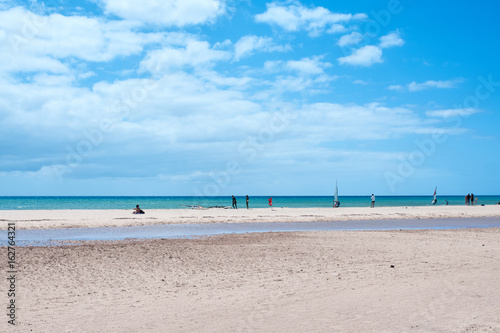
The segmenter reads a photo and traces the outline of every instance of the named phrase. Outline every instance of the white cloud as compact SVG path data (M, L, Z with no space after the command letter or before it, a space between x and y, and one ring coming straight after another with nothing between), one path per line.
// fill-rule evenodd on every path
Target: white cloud
M32 82L37 85L44 86L69 86L73 83L75 79L73 76L69 75L50 75L46 73L41 73L34 75L32 78Z
M268 3L266 12L255 16L256 21L269 24L276 25L287 31L298 31L302 29L308 31L309 35L314 37L320 35L325 32L332 33L341 32L345 30L344 24L357 20L363 20L368 17L364 14L351 14L333 13L323 7L317 7L309 8L305 7L300 4L295 4L284 6L278 3Z
M317 151L336 141L382 140L403 137L412 133L428 133L433 130L416 113L404 108L389 108L379 104L347 105L332 103L301 104L280 102L280 98L256 100L250 90L240 90L242 84L245 89L253 89L253 85L247 85L236 78L218 76L223 82L180 72L174 72L144 84L138 79L119 80L94 84L93 89L68 87L63 77L43 77L28 84L16 84L0 81L0 118L0 130L7 138L1 161L9 160L10 167L1 170L24 170L25 174L34 176L66 169L68 156L74 163L76 155L69 155L68 147L75 152L82 143L89 144L88 137L97 131L101 120L106 119L112 124L112 131L101 133L104 137L91 146L91 151L82 155L82 162L61 176L68 178L122 178L162 175L190 175L201 178L211 170L224 170L225 164L232 159L245 160L249 155L234 151L251 136L255 137L269 126L273 113L284 110L290 114L289 121L255 154L269 165L283 163L282 154L287 155L287 161L304 161L305 152ZM329 83L320 70L329 65L318 58L303 58L299 60L276 64L282 69L316 76L278 77L269 82L277 93L294 91L311 93L320 85ZM129 159L132 151L139 151L142 159ZM33 159L27 168L26 154ZM30 91L30 99L25 98L24 91ZM210 49L206 43L202 51ZM333 153L327 148L328 157ZM22 152L17 147L23 145Z
M380 44L377 46L371 45L367 45L355 50L351 55L339 58L338 59L339 63L344 64L364 66L368 67L374 64L383 62L382 55L382 49L397 46L401 46L405 43L399 36L399 32L393 32L380 38ZM352 44L356 44L360 42L362 38L361 34L357 32L352 32L351 34L342 36L338 42L338 46L344 46Z
M272 24L279 26L284 29L288 31L298 31L301 27L303 23L300 17L297 12L298 10L296 6L288 8L271 3L272 4L267 4L267 10L265 13L256 15L255 18L257 22Z
M401 91L399 92L406 91L413 92L425 90L430 89L449 89L456 88L457 84L458 84L464 81L462 78L450 80L440 80L436 81L434 80L430 80L420 83L415 82L417 81L413 81L406 85L391 85L386 88L390 90Z
M331 81L332 81L338 78L335 76L330 76L323 74L314 76L298 73L298 75L279 76L271 82L268 82L271 87L268 90L260 92L258 95L260 100L265 100L287 93L298 93L302 95L312 96L320 94L325 94L329 92L328 88Z
M110 83L100 82L90 91L85 88L72 88L61 78L43 76L28 84L13 83L0 80L0 131L7 136L1 156L10 156L8 162L23 165L24 154L29 154L35 160L33 170L38 170L44 165L52 165L65 162L68 146L73 150L78 150L82 142L88 150L89 141L88 136L97 132L102 139L95 139L90 152L86 150L83 156L86 163L106 164L115 157L120 162L121 156L130 155L130 151L138 149L151 158L161 152L169 151L174 155L176 150L197 151L216 141L224 142L242 139L248 132L257 132L264 121L260 106L229 86L221 88L191 75L177 73L166 76L159 80L127 80ZM99 124L104 119L112 125L112 130L99 133ZM15 149L15 141L23 145L23 151ZM26 98L25 91L30 91L30 98ZM44 146L41 151L36 148Z
M264 68L265 73L273 73L274 77L270 81L265 81L265 85L270 87L258 93L255 97L261 100L268 100L280 95L291 92L307 95L327 94L330 83L338 78L338 76L326 74L324 70L332 66L329 62L324 62L319 55L314 57L308 57L297 60L281 61L283 60L273 61L265 61ZM279 75L282 73L287 73L284 75Z
M197 73L200 79L204 80L219 87L230 87L233 89L240 90L247 89L252 82L255 81L253 78L247 76L239 77L228 77L220 74L216 71L205 70L201 72Z
M140 1L130 0L103 0L106 11L128 20L133 20L160 25L181 27L186 25L201 24L214 21L218 16L225 14L225 1L213 0L165 0L161 1L153 0L144 0Z
M60 168L67 168L67 166L63 164L58 164L54 165L41 166L39 170L33 171L22 171L18 170L10 171L0 171L0 176L9 177L22 177L33 178L37 177L42 178L49 178L49 179L57 177L55 169Z
M343 36L338 40L337 44L342 47L344 46L356 44L360 42L362 40L363 36L358 32L350 32L352 33Z
M438 110L428 111L427 110L426 115L430 117L446 118L455 117L466 117L479 112L479 110L474 108L460 108L458 109L448 109Z
M138 79L97 83L91 91L84 88L70 88L61 80L56 80L49 86L39 80L24 85L0 84L0 101L9 98L10 106L2 111L3 121L0 128L3 132L10 127L16 129L12 141L31 142L24 150L36 144L52 148L32 153L32 157L38 160L30 170L39 170L45 166L64 164L68 155L67 146L76 151L81 143L89 144L88 135L98 130L100 121L106 118L112 125L112 130L102 134L103 138L93 145L90 153L84 153L82 162L65 177L80 177L97 172L100 176L133 176L136 169L146 174L153 175L160 173L169 174L170 167L174 168L175 161L182 160L188 167L182 172L187 173L195 172L200 159L211 165L219 160L227 160L235 146L247 139L248 133L258 133L269 122L270 114L280 108L280 102L257 101L230 86L221 87L193 75L177 72L145 84ZM331 135L332 128L342 130L346 125L353 133L360 113L355 111L359 107L324 104L322 108L315 105L311 108L315 119L309 119L308 104L298 111L291 104L292 111L298 113L297 121L276 138L277 143L299 135L312 136L304 142L319 140L337 140ZM288 90L302 91L324 79L319 74L317 80L310 78L277 79L274 83ZM317 59L306 59L284 64L290 70L306 73L316 73L320 71L313 64L320 68L325 65ZM130 161L130 151L141 151L145 165L140 161ZM22 163L23 157L19 152L13 154L11 160ZM301 128L300 123L312 124L314 128ZM23 91L31 91L30 100L24 97ZM378 134L373 130L367 137L376 138ZM336 121L337 116L346 121L344 125ZM366 118L366 126L377 117ZM383 112L381 108L370 107L372 111ZM217 153L217 157L207 154L207 150ZM375 127L380 129L383 123L376 123ZM346 139L356 139L352 133ZM317 122L323 116L327 121Z
M170 175L161 175L161 177L167 179L172 180L177 182L180 181L191 181L203 179L205 177L210 176L210 173L206 172L202 172L198 170L196 170L186 174Z
M163 34L157 33L138 33L133 31L136 25L129 22L119 21L108 22L82 16L65 16L58 14L54 14L47 16L40 16L20 7L16 7L6 11L0 12L0 40L5 46L0 51L1 63L10 63L8 71L20 71L43 70L60 73L66 70L64 66L59 60L73 57L88 61L109 61L119 56L127 56L140 53L145 45L162 41Z
M321 57L314 57L312 58L304 58L298 61L292 60L286 62L286 66L288 69L296 71L303 74L310 75L314 75L323 74L325 68L331 67L330 63L320 61Z
M383 62L382 57L382 52L380 48L371 45L367 45L356 50L349 56L339 58L338 60L340 64L356 65L361 66L370 66L374 64Z
M92 71L87 72L83 73L78 76L79 79L86 79L91 77L96 76L96 73Z
M417 114L408 109L399 107L390 108L376 103L371 103L363 105L355 105L357 104L346 105L334 103L315 103L303 107L298 117L294 122L295 125L293 129L298 137L305 138L303 141L314 143L334 141L355 140L381 140L400 137L417 132L428 127Z
M403 91L404 89L405 88L401 85L391 85L386 89L398 91Z
M368 85L368 82L364 81L365 80L361 80L357 79L359 80L355 80L354 79L353 84L364 85Z
M341 33L346 31L347 30L346 27L340 24L332 24L330 28L326 30L326 33L331 34Z
M268 52L282 52L292 49L289 45L285 46L275 45L271 37L261 37L253 35L244 36L237 41L234 46L235 54L235 59L238 60L244 57L252 55L255 51Z
M410 83L407 87L410 92L412 92L429 89L431 88L444 89L448 89L455 88L457 84L463 82L463 79L457 79L453 80L449 80L439 81L429 80L425 82L421 83L418 83L414 81Z
M392 32L387 35L380 37L380 42L379 47L382 48L386 48L404 45L404 41L400 36L399 32Z
M209 68L214 65L215 62L222 60L227 60L232 56L228 51L216 50L210 47L209 43L205 41L189 40L185 47L180 47L176 48L172 47L168 47L158 50L151 51L140 64L140 69L143 71L148 71L155 74L165 73L182 69L186 67L195 68L200 66Z
M266 61L264 65L264 69L268 72L292 71L297 73L301 75L319 75L324 74L324 69L331 67L333 65L330 63L321 61L322 57L317 56L312 58L307 57L299 60L279 61Z
M27 54L20 54L14 55L5 49L0 50L0 72L29 72L44 71L54 73L66 73L70 71L68 67L60 61L46 56L38 56Z

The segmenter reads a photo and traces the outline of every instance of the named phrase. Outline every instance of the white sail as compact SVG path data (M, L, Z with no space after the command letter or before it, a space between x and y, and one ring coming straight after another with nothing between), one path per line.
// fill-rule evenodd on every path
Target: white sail
M435 205L437 202L437 186L436 186L433 196L432 205Z
M338 200L338 183L336 179L336 184L334 198L333 207L339 207L340 203Z

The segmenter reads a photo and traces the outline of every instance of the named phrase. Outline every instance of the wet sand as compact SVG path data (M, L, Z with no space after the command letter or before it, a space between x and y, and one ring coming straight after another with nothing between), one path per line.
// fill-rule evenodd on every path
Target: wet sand
M214 236L200 239L172 239L139 241L97 242L76 246L17 248L18 273L17 282L18 325L16 330L9 328L5 316L0 331L38 332L500 332L500 264L500 228L481 229L390 231L339 231L264 233Z

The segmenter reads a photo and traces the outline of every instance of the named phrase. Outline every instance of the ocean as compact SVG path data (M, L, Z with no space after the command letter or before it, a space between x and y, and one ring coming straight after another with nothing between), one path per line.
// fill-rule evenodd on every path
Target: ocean
M0 210L47 210L70 209L133 209L138 204L143 209L183 209L198 205L203 207L220 206L232 206L231 196L200 197L196 196L140 196L136 197L130 196L0 196ZM292 207L296 208L315 207L332 207L333 201L333 196L273 196L273 207ZM376 207L407 206L426 206L431 205L432 196L376 196ZM369 207L371 202L370 196L339 196L340 207ZM436 205L445 205L445 199L451 205L465 205L464 196L437 196L438 201ZM269 207L268 202L269 196L250 196L249 204L250 208L262 208ZM491 205L500 202L500 195L478 195L478 204ZM236 196L238 208L246 208L245 201L245 196Z

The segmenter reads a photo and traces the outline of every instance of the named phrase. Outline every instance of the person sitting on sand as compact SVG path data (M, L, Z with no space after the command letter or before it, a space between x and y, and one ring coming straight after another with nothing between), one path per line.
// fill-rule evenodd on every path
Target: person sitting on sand
M133 212L132 214L145 214L145 212L141 209L140 209L139 205L136 205L136 207Z

